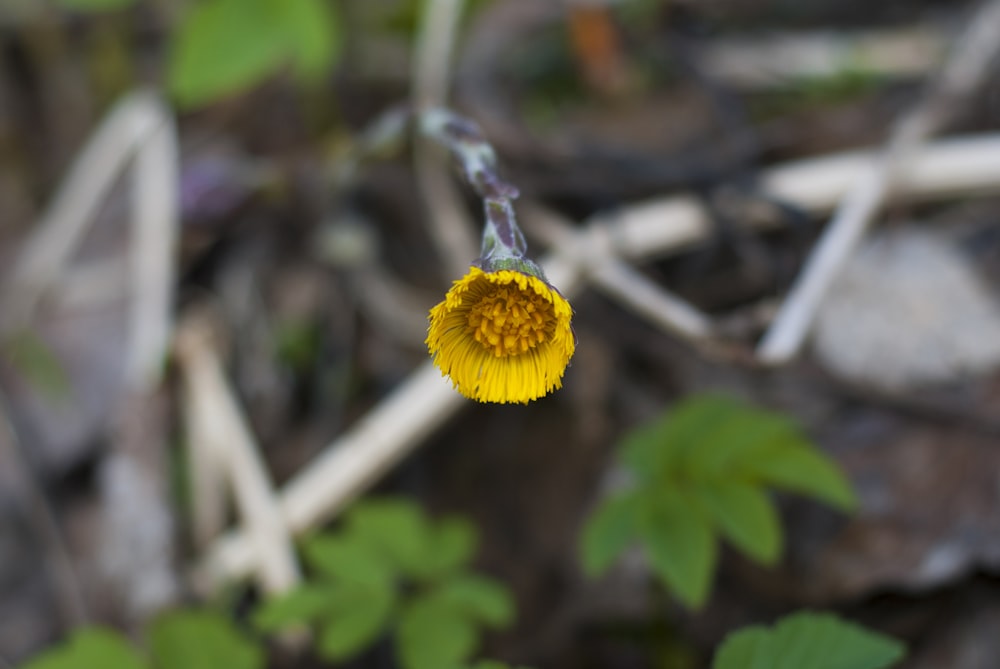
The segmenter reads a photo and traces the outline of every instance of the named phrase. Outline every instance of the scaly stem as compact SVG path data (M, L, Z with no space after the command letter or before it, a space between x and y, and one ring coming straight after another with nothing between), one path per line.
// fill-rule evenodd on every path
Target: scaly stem
M539 275L540 271L535 264L525 258L526 242L522 232L517 224L512 202L519 194L517 188L503 180L497 173L496 154L476 124L445 109L430 109L419 114L419 127L423 133L448 148L469 183L484 202L485 222L481 255L478 264L491 269L513 269Z

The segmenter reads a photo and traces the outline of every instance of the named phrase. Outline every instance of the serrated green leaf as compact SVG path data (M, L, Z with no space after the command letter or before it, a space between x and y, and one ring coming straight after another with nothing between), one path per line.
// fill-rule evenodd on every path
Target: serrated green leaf
M437 577L459 570L468 564L474 555L478 540L476 529L471 523L459 518L446 518L435 523L431 530L431 550L426 559L426 566L429 573Z
M393 570L384 557L378 553L376 548L354 536L344 535L318 534L306 538L302 544L303 558L308 566L319 574L336 582L375 586L389 585L393 579Z
M264 632L275 632L295 625L314 622L331 608L330 599L330 589L321 585L310 584L299 587L283 595L267 600L255 610L253 617L254 626Z
M784 618L772 630L757 626L736 632L728 637L717 653L713 663L713 669L884 669L901 660L905 653L905 647L897 641L831 615L803 612Z
M674 490L662 490L655 493L642 496L638 513L638 531L652 568L682 603L692 608L699 608L706 601L717 558L717 548L709 520L680 493Z
M403 669L439 669L457 667L466 662L475 650L478 643L476 629L470 620L431 597L420 597L403 609L395 634L398 658Z
M86 12L100 12L118 10L128 7L135 4L135 0L58 0L58 4L67 9L75 11Z
M633 494L624 494L603 501L587 520L581 535L580 548L584 571L588 576L595 577L607 569L637 535L637 497Z
M299 75L308 78L314 78L322 74L332 66L340 48L341 40L338 21L331 5L323 0L270 0L281 4L281 12L289 38L289 44L294 67Z
M376 554L388 560L390 564L408 575L423 576L433 560L434 549L431 544L434 538L431 525L419 506L410 501L393 499L363 501L349 512L346 519L346 531L353 537L371 547Z
M328 618L324 621L318 640L317 648L321 656L332 661L344 660L355 655L369 646L381 636L389 622L396 604L396 595L392 588L373 588L352 585L335 589L332 593L327 608Z
M20 669L79 669L83 667L99 667L103 669L148 669L148 664L132 648L126 639L112 630L94 627L79 629L64 643L37 656L23 665Z
M464 573L449 579L434 590L430 596L436 602L475 622L492 627L502 628L508 626L514 620L514 604L508 589L501 583L485 576L469 573Z
M272 3L261 0L205 0L190 7L174 37L169 68L169 87L181 106L193 107L239 91L259 82L282 64L289 54L287 32L280 27L283 19L280 11L276 14Z
M782 447L768 450L752 462L744 464L744 470L750 475L769 485L792 492L813 497L828 504L846 511L856 508L857 501L852 489L837 466L822 453L814 449Z
M782 532L779 518L773 504L764 491L750 484L727 481L702 483L697 489L698 499L724 537L740 550L755 560L764 564L773 564L782 552Z
M157 669L217 669L222 666L228 669L263 669L265 659L260 647L241 632L228 617L209 611L184 610L167 613L157 618L149 630L149 645Z

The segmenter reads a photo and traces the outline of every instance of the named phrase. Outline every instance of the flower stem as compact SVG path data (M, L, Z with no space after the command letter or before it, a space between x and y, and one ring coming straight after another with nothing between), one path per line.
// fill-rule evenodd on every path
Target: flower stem
M525 258L526 250L525 238L517 223L512 203L519 195L518 189L498 176L496 155L491 145L487 142L478 126L473 122L445 109L436 108L418 112L419 129L426 135L449 149L468 182L484 202L485 222L481 255L479 265L495 270L500 265L539 276L537 266Z

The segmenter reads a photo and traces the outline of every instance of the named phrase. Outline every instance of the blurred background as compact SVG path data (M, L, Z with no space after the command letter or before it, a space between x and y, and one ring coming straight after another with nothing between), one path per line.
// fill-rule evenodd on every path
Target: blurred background
M403 497L432 517L461 515L479 537L471 566L506 586L518 613L505 628L483 635L480 655L541 668L705 668L727 632L804 608L833 611L908 643L907 668L987 668L1000 656L1000 467L1000 168L997 163L1000 89L989 38L973 75L941 75L981 4L956 0L470 0L464 3L421 0L0 0L0 614L0 667L14 667L86 623L103 623L142 643L144 622L177 605L212 606L244 632L256 604L297 581L296 568L277 542L270 558L253 558L254 543L209 579L199 569L226 527L260 521L280 539L335 519L348 500L362 494ZM785 539L782 556L765 567L724 544L704 606L680 605L633 553L594 580L580 569L580 528L608 492L624 485L615 454L624 436L689 397L711 390L787 416L842 470L858 498L852 514L783 492L775 498ZM560 391L527 406L482 405L439 392L364 422L426 364L426 314L477 253L482 207L443 153L378 118L406 105L443 104L478 124L496 151L501 176L521 190L517 206L533 257L586 264L570 241L643 215L648 236L622 241L621 262L710 327L679 328L643 313L644 293L577 271L569 286L578 348ZM889 188L870 233L846 257L816 310L808 345L786 365L768 366L754 352L840 200L869 164L821 162L844 151L881 150L904 119L925 110L932 141L968 136L914 187ZM302 487L339 498L275 510L269 495L308 470L326 447L347 435L364 461L366 438L399 446L355 479ZM341 667L304 643L270 643L261 667ZM376 641L341 663L351 667L396 667L389 640ZM808 158L823 163L802 185L776 186L773 167L804 175ZM675 213L687 206L699 212L693 234Z

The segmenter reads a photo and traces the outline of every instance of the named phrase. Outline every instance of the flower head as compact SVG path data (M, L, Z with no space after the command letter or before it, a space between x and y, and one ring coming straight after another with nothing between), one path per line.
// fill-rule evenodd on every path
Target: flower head
M564 297L535 273L510 269L498 269L488 272L474 266L464 277L454 282L445 299L430 311L427 344L435 363L452 381L457 390L468 398L483 402L526 403L561 387L563 373L575 349L575 339L570 325L572 309ZM522 261L525 269L534 267L533 263Z

